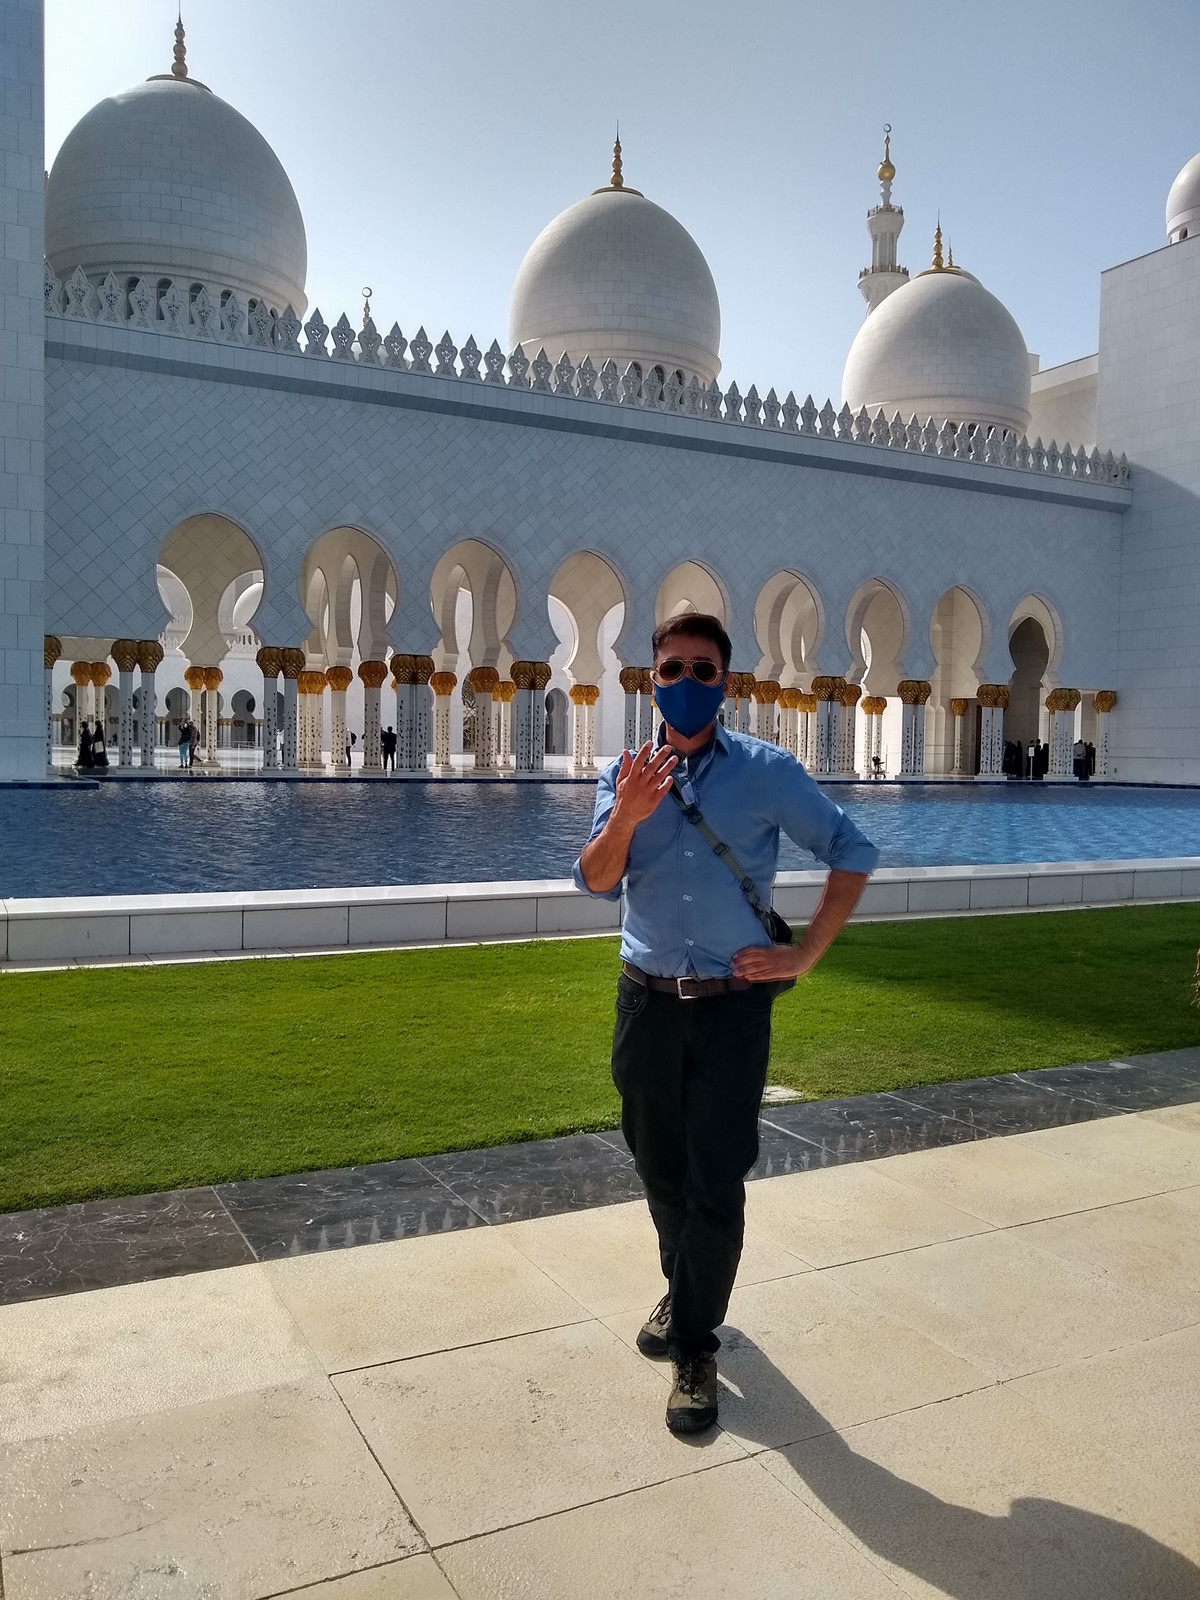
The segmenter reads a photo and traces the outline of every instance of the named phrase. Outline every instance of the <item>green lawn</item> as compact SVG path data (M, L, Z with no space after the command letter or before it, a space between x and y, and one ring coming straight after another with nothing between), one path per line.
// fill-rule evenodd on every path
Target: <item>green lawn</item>
M615 1125L619 1105L607 1074L616 948L608 939L281 960L0 976L0 1210L489 1145ZM1192 1005L1191 978L1200 941L1200 905L1171 906L861 925L847 930L818 970L778 1004L771 1078L819 1098L1200 1043L1200 1011Z

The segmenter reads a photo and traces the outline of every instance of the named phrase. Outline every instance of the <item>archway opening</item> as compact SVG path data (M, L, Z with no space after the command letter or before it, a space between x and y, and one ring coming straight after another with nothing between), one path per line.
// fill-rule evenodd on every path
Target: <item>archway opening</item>
M931 677L932 693L926 709L925 738L926 771L933 774L949 774L955 771L956 736L960 741L962 772L971 776L979 771L980 718L975 696L979 683L979 666L984 650L986 633L984 617L976 598L960 586L948 590L935 605L930 624L930 640L936 664ZM957 729L951 701L964 698L968 703L963 715L961 728Z
M887 703L882 719L879 749L883 772L894 776L901 768L902 707L897 692L898 683L904 678L903 655L908 633L907 611L895 589L882 579L872 579L863 584L849 603L846 624L846 638L851 656L850 680L861 685L864 696L883 697ZM858 771L870 771L873 753L866 750L867 718L857 718L855 762Z
M624 585L610 563L592 552L585 551L569 556L555 572L548 589L549 618L561 643L550 659L553 688L565 689L572 685L596 685L601 691L595 714L594 737L597 755L613 755L623 747L624 715L623 697L619 685L620 662L613 648L624 626L626 599Z

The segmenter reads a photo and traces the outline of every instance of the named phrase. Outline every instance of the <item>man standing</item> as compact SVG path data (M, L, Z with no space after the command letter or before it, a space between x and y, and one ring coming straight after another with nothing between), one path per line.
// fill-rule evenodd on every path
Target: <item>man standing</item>
M717 725L731 654L730 639L716 617L687 612L662 623L653 636L655 703L664 720L658 739L610 764L599 779L592 834L573 870L578 887L600 898L626 898L611 1071L622 1100L622 1127L647 1194L668 1290L637 1337L641 1352L673 1359L675 1379L665 1419L673 1432L698 1433L717 1420L716 1351L742 1248L746 1174L758 1157L758 1115L768 1064L772 1003L779 984L808 972L842 929L878 860L878 852L787 751ZM775 874L780 830L831 868L820 905L798 943L773 943L739 880L745 873L765 915ZM670 794L673 787L729 849L723 860Z

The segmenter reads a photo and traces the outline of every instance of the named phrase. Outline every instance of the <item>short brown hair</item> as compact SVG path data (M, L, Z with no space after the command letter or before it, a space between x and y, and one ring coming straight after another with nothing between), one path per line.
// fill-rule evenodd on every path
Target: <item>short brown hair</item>
M666 643L672 638L684 636L706 639L716 644L720 653L722 670L728 672L732 656L732 646L730 638L719 619L713 615L695 612L683 612L670 617L657 627L652 636L652 651L655 658Z

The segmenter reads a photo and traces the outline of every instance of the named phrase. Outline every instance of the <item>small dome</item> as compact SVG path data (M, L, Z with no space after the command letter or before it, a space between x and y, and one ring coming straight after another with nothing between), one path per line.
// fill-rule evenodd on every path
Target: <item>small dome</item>
M1166 223L1168 243L1174 243L1200 233L1200 154L1196 154L1181 170L1170 188L1166 206Z
M1030 361L1019 327L1005 307L970 274L956 267L923 272L891 293L869 315L852 344L843 373L843 399L855 412L864 406L873 414L881 407L889 418L898 410L902 416L991 424L1024 432L1030 420Z
M576 364L589 354L597 368L610 358L622 369L631 361L679 369L707 384L719 373L720 309L715 283L702 252L688 233L671 215L636 191L616 185L596 191L558 215L533 242L517 273L510 301L510 341L532 356L542 347L554 361L565 351Z
M206 88L186 77L155 78L99 102L71 131L58 153L46 187L45 248L52 269L64 280L80 265L93 280L113 270L118 276L200 282L264 301L278 311L290 302L298 313L304 312L307 250L303 219L288 176L267 142L245 117Z

